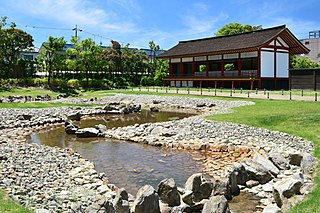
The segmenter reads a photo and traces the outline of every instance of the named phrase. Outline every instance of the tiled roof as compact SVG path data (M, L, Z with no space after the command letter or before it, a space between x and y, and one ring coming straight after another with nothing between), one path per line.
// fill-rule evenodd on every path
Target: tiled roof
M242 50L253 50L269 42L277 36L284 34L286 35L281 36L289 46L294 54L309 52L309 50L301 44L297 38L287 29L285 25L277 27L259 30L251 32L244 33L225 36L213 37L194 40L185 41L181 41L175 46L157 57L162 58L166 58L178 56L189 56L209 54L216 54L230 52L238 52Z

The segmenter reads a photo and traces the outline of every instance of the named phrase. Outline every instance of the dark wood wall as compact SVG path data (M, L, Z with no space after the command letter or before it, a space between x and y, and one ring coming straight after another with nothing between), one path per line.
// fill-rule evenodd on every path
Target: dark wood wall
M290 69L289 72L289 89L308 89L316 91L316 90L320 90L320 68L318 69L313 69L307 68L305 69Z

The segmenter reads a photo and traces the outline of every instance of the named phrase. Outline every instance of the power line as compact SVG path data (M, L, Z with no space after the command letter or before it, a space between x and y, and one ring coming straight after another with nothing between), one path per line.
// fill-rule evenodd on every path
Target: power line
M77 27L70 29L72 28L65 28L47 27L39 26L25 25L26 28L41 29L56 30L71 31L75 31L75 37L79 36L78 35L78 32L81 32L86 33L95 37L96 37L100 38L100 45L102 45L102 39L104 39L110 41L115 39L113 39L103 35L99 34L92 33L82 29L79 29L77 25L75 26ZM124 44L129 44L128 42L118 41L118 42L122 43L122 47L123 45ZM142 46L138 46L136 47L145 48L150 48L148 47Z

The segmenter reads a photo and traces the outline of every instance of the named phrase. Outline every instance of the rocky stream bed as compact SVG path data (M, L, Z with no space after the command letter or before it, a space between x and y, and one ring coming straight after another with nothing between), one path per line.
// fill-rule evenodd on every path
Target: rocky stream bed
M91 100L77 98L56 100L71 103L86 103L105 104L105 107L66 107L42 109L0 109L0 188L5 189L10 196L24 205L39 212L160 212L230 212L227 201L242 191L249 191L261 197L259 209L264 212L278 212L289 208L309 193L313 186L311 175L314 167L313 147L312 143L301 138L280 132L236 124L210 121L205 119L206 115L217 113L229 113L235 107L253 104L247 101L223 101L208 99L138 95L117 95L104 98ZM210 156L202 160L206 167L205 172L213 177L212 181L207 180L200 174L194 174L187 181L184 188L177 187L173 179L168 178L162 181L156 189L148 185L141 188L135 196L131 195L123 189L119 189L108 181L108 174L98 173L95 169L93 163L83 158L71 149L53 148L35 144L24 143L26 136L47 126L61 125L70 119L76 119L86 116L115 112L114 106L139 106L154 110L174 110L195 112L199 115L179 120L157 123L138 124L125 127L107 129L102 127L92 128L98 130L96 136L113 138L162 147L177 149L198 150Z

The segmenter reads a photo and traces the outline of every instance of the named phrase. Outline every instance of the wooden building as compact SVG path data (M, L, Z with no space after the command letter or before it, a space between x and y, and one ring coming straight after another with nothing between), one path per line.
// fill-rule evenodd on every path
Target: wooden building
M214 37L185 41L181 41L175 46L157 57L169 60L169 75L163 78L163 83L175 87L207 87L216 88L220 87L231 88L249 88L286 89L289 87L289 66L291 54L304 54L309 52L309 49L304 46L289 30L285 25L251 32L226 36Z

